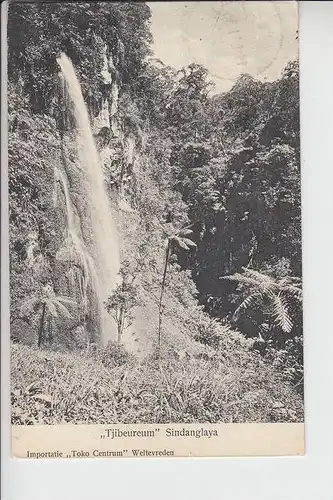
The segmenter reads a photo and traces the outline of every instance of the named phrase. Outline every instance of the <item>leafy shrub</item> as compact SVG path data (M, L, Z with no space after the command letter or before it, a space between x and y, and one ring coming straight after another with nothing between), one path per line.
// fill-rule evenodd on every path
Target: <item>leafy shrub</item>
M304 379L303 358L303 337L297 336L293 338L287 339L283 348L282 349L278 349L271 345L273 343L269 342L265 352L265 358L267 362L272 363L272 366L281 374L284 379L292 384L296 388L297 392L303 395L304 387L303 383Z
M133 356L127 351L123 345L115 342L109 341L107 346L101 349L100 355L100 359L103 365L108 368L116 367L128 364L133 360Z
M202 315L201 321L197 325L197 332L194 337L197 341L210 346L214 348L218 348L220 343L221 337L221 331L222 329L220 324L217 319L208 317L207 318Z
M133 312L134 308L140 304L137 285L135 281L137 277L137 270L132 270L129 261L124 261L121 266L119 273L120 278L120 282L116 287L109 297L105 305L107 310L115 320L117 325L118 338L117 339L120 343L124 332L124 331L131 326L134 319L134 314Z

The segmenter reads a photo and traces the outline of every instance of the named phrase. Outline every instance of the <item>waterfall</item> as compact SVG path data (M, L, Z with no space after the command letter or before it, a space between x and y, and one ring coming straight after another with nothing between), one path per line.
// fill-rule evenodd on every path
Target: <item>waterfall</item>
M70 195L67 178L64 173L55 167L55 178L56 182L60 182L65 199L65 203L67 218L67 237L63 246L58 251L56 255L57 260L68 262L72 266L76 266L81 272L77 277L77 273L73 272L75 268L71 267L69 272L70 282L74 288L77 282L79 288L81 304L83 308L84 318L89 314L89 305L88 292L89 286L97 298L99 295L99 283L94 261L84 245L79 223L76 220L73 206Z
M104 183L104 177L102 167L91 129L88 112L83 97L80 85L71 61L64 53L57 59L66 83L69 95L74 106L74 113L76 121L78 134L78 151L80 163L82 167L82 177L86 177L81 182L82 192L81 196L85 197L89 210L91 234L91 241L84 241L93 257L96 269L97 281L96 291L100 308L101 332L101 339L104 344L109 340L116 338L116 325L114 321L102 305L117 284L120 264L118 236L115 222L110 209L109 202ZM73 233L72 219L70 213L68 219L69 230Z

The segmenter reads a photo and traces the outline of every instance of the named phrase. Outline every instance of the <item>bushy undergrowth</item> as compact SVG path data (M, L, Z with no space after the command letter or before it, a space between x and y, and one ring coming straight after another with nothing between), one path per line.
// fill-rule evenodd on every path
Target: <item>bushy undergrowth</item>
M179 359L165 358L160 363L149 357L141 363L114 348L108 350L108 356L117 358L115 363L111 359L106 363L107 352L82 352L74 355L47 351L40 351L15 343L11 349L12 391L12 424L101 423L130 423L253 422L288 422L303 421L302 401L289 386L282 382L277 373L256 354L246 350L229 351L208 359L202 356Z

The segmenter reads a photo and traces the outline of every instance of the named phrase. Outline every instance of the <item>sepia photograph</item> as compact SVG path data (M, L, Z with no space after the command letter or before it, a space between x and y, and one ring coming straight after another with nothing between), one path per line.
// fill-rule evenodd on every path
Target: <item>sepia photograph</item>
M8 49L8 182L9 204L11 421L13 427L54 426L97 424L108 426L107 438L145 436L154 430L123 430L125 425L166 424L165 436L215 439L219 432L211 424L302 424L304 420L301 195L298 31L298 2L98 2L9 2L7 31Z

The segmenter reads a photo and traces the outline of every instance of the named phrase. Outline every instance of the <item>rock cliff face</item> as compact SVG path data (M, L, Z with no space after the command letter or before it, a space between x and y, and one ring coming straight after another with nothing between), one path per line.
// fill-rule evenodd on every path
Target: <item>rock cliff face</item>
M103 60L103 65L101 74L103 83L102 95L103 95L99 113L93 120L92 126L94 135L99 148L99 152L104 168L112 193L112 198L116 192L119 209L129 209L127 194L130 188L130 181L132 176L135 159L137 152L137 138L134 132L127 130L119 115L119 97L121 90L121 84L119 72L115 66L112 55L108 49L107 45L104 45L101 56Z

